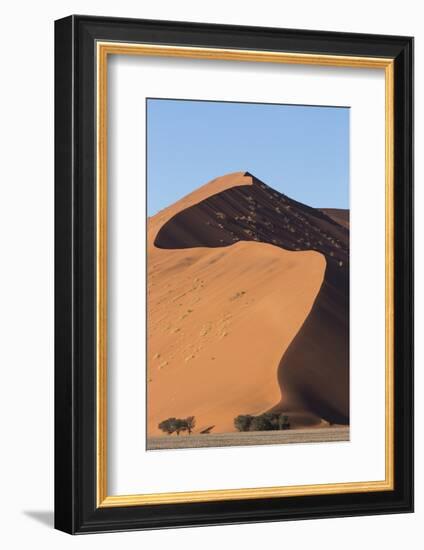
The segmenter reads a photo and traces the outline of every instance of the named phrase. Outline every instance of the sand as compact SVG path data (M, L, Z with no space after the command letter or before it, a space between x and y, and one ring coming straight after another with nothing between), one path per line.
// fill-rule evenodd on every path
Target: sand
M257 414L269 410L289 411L299 421L292 426L310 425L321 426L324 421L348 423L348 385L348 230L320 209L312 209L278 193L248 173L240 172L215 179L148 220L148 437L161 435L157 423L169 417L196 416L195 433L210 427L212 434L235 431L233 420L238 414Z
M345 209L325 208L319 210L323 212L328 216L341 225L349 229L349 225L350 221L349 217L349 210Z
M259 445L272 445L326 442L334 442L349 441L350 437L350 431L348 426L326 426L319 429L293 429L282 431L242 432L223 433L211 434L207 435L199 434L174 436L176 435L152 437L148 439L148 449L152 450L193 448Z

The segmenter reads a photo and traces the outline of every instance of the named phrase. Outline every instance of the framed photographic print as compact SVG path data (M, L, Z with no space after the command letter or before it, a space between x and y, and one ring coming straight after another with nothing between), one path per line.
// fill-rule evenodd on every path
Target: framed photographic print
M413 134L413 38L404 37L77 16L55 21L55 210L56 214L55 437L55 527L75 533L405 512L413 510L413 291Z

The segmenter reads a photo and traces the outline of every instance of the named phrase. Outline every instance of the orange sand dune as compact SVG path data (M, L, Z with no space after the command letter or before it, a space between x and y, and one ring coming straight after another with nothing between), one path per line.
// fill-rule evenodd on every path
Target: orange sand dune
M205 184L170 206L162 210L152 217L148 219L147 235L148 247L148 255L152 249L154 241L160 229L174 216L180 212L205 200L214 195L218 194L223 191L239 186L253 185L252 177L244 172L235 172L215 179Z
M341 225L347 228L349 228L349 210L345 209L325 208L324 208L320 210L323 212L335 221Z
M184 417L194 415L197 420L196 431L214 425L213 433L234 431L233 418L242 413L258 414L272 407L280 398L277 369L282 354L298 331L308 314L322 283L325 267L324 257L316 252L288 252L269 245L253 242L240 242L228 248L173 250L153 250L149 263L148 402L148 418L149 436L161 433L157 428L158 422L171 416Z
M335 216L299 203L277 192L250 174L241 172L217 178L148 220L148 436L159 435L158 424L164 418L196 416L196 431L213 426L213 432L234 431L233 418L239 414L257 414L271 409L289 411L295 423L306 425L324 418L331 422L347 423L349 415L348 298L348 231Z

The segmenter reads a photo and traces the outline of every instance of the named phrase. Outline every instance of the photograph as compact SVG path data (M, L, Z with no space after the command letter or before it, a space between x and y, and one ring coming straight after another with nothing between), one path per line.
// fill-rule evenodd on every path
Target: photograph
M350 378L349 373L349 161L350 109L346 106L297 105L190 99L146 98L147 265L147 348L146 369L146 448L150 450L349 441Z
M376 8L364 24L363 9L348 23L330 8L316 24L302 8L297 19L290 20L293 6L270 16L265 9L249 20L230 5L214 23L198 22L179 5L154 17L129 11L125 16L64 14L55 20L54 67L54 528L69 534L124 532L198 527L293 521L291 530L299 520L341 518L377 515L410 513L414 511L413 250L413 145L414 37L402 34L400 11L389 26ZM33 231L23 231L23 243L10 257L26 260L13 274L20 287L40 241L27 248ZM397 546L410 518L382 529ZM45 113L37 106L53 104L46 95L29 105L42 121L35 127L47 130ZM8 226L17 228L16 213L29 208L43 222L33 200L21 201ZM31 176L28 196L35 193L43 204L52 205ZM311 536L305 547L328 541L326 530ZM41 384L40 369L34 367L32 344L27 362ZM27 81L36 65L18 63ZM338 519L342 526L334 540L346 540L346 523ZM299 547L299 534L294 531L289 543ZM16 166L27 167L14 161L10 181L16 181ZM39 401L37 386L25 384ZM43 304L34 311L53 312ZM19 522L12 531L27 532ZM417 30L408 20L405 32ZM38 514L27 505L27 517ZM51 374L42 385L51 388ZM194 546L205 545L203 534Z

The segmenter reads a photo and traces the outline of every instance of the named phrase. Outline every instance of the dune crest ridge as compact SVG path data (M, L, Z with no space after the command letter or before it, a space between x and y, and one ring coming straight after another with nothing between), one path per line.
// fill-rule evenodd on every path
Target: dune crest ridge
M228 174L214 179L204 184L195 190L173 204L163 209L153 216L148 219L148 243L153 242L158 232L164 224L170 220L175 214L200 202L207 199L211 196L219 193L233 187L240 186L253 185L253 177L246 172L241 171Z
M323 211L303 205L274 190L249 173L238 172L213 180L148 220L148 435L159 435L157 423L170 416L197 416L197 431L213 426L213 433L234 431L233 418L239 414L257 414L269 410L288 411L299 425L326 422L347 424L349 416L349 376L348 229Z

